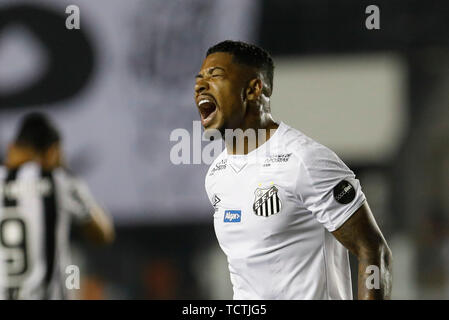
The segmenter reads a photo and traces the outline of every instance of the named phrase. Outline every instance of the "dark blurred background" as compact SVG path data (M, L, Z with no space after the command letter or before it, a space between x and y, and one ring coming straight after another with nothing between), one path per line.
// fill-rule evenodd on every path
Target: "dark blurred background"
M88 245L74 233L73 259L82 271L81 289L72 293L76 299L230 299L232 295L226 260L216 242L212 222L212 211L204 190L204 178L208 164L174 164L170 161L171 131L182 127L193 135L195 121L199 120L193 99L194 76L199 69L208 47L225 39L243 40L259 44L273 54L276 65L272 109L274 116L333 149L357 173L373 212L394 254L393 299L449 299L449 1L437 1L277 0L171 0L84 0L76 1L54 0L0 0L0 160L21 116L31 110L44 110L56 121L63 132L68 163L77 174L88 182L95 196L112 213L117 229L117 240L112 246L101 248ZM67 5L77 5L80 10L80 30L68 30L65 25ZM367 30L365 22L370 14L365 12L368 5L376 5L380 10L380 30ZM352 260L354 281L356 262Z

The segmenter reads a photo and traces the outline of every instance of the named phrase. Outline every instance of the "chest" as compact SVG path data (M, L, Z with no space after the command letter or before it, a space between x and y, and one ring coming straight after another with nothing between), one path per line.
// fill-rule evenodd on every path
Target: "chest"
M215 171L213 182L210 187L215 211L214 216L214 224L217 236L221 243L246 245L276 242L279 237L298 228L304 221L308 219L308 215L301 213L301 206L295 192L296 184L297 168L294 161L288 162L280 162L261 161L257 163L240 163L236 165L228 162L225 168L221 169L219 175Z

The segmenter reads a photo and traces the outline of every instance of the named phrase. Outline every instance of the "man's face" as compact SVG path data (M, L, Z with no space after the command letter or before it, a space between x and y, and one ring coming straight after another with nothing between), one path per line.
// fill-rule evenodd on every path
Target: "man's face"
M242 122L246 112L244 103L246 86L248 82L248 72L245 67L232 61L232 55L228 53L217 52L206 57L199 73L196 77L195 92L195 100L200 113L202 125L207 129L216 129L223 133L225 129L236 129Z

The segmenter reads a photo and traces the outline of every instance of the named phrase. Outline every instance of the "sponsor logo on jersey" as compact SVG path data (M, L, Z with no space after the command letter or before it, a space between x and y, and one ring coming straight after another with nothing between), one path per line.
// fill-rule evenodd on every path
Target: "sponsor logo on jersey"
M341 182L334 187L333 192L334 197L336 201L342 204L347 204L354 200L356 193L354 188L348 181L344 180L341 181Z
M289 153L287 154L281 154L269 156L264 162L263 165L263 167L268 167L275 163L284 163L288 162L290 157L292 154L293 153Z
M231 223L241 222L241 210L226 210L224 214L224 222Z
M218 203L222 200L216 195L214 195L213 198L213 204L212 204L216 212L218 209Z
M209 175L209 176L213 176L215 173L215 172L226 169L227 163L227 159L223 159L215 165L215 166L211 171Z
M256 215L261 216L267 217L280 212L282 207L282 203L278 194L278 189L274 184L270 187L266 188L257 188L255 192L255 201L253 205L253 210Z

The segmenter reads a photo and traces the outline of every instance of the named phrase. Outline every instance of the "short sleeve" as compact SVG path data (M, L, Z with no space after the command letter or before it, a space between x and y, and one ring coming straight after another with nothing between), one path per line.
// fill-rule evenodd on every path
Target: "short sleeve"
M297 195L305 206L314 216L317 221L323 225L330 233L336 230L365 202L365 196L362 191L360 183L353 173L333 151L321 145L317 144L308 150L299 154L299 169L297 178L296 189Z
M92 209L97 205L86 183L81 180L77 178L72 178L69 184L68 188L68 192L66 196L65 203L65 208L75 220L82 223L85 222L90 221Z

